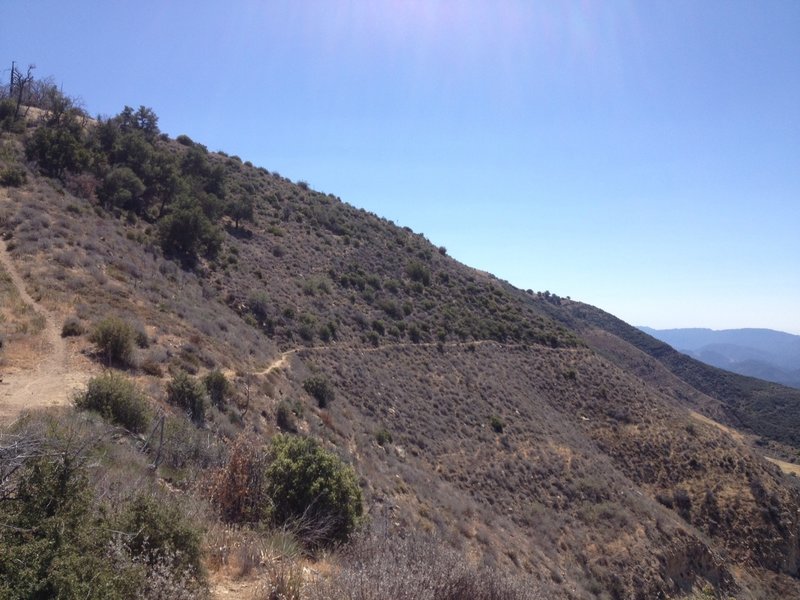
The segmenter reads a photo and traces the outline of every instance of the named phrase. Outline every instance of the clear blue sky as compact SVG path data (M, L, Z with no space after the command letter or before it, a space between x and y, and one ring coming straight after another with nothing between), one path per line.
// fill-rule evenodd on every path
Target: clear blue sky
M4 0L0 15L0 76L7 77L11 60L38 64L38 76L52 75L68 93L82 97L91 114L115 115L126 104L154 107L163 130L174 136L184 132L213 150L222 149L421 232L462 262L492 272L522 288L550 291L594 304L632 323L661 327L768 327L800 334L800 2L794 0L724 1L408 1L98 1Z

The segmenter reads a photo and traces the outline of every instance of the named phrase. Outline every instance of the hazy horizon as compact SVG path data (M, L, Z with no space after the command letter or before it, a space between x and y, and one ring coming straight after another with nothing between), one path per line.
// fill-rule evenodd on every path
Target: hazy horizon
M0 27L0 77L7 79L11 62L37 64L36 77L52 75L68 94L83 97L90 114L114 115L126 104L152 106L169 135L187 134L213 150L223 150L418 231L465 264L491 272L523 289L545 290L595 305L627 321L655 328L768 328L800 335L800 108L800 2L556 3L500 2L236 2L210 5L187 2L100 3L9 0Z

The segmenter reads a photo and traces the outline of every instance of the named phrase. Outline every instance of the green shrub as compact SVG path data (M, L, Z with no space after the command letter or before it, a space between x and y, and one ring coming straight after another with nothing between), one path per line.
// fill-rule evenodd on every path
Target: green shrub
M122 166L113 168L103 181L102 185L97 190L97 195L106 207L116 207L137 210L141 208L140 199L145 190L145 185L137 175L128 167Z
M176 204L174 210L159 222L158 234L162 248L166 254L178 256L188 263L195 263L198 253L211 257L215 256L221 247L222 239L219 229L215 226L197 203L184 198Z
M375 433L375 437L377 442L380 446L384 446L387 444L391 443L393 439L391 433L385 428L381 428Z
M492 415L490 418L490 424L494 432L498 433L502 433L504 429L504 424L500 417L496 415Z
M20 470L14 500L0 503L0 549L0 597L11 600L35 598L56 598L68 600L118 600L134 597L144 582L145 572L113 563L107 552L110 536L106 525L92 514L95 498L82 461L74 452L55 452L51 455L29 459Z
M269 304L270 304L267 294L261 291L251 293L247 301L250 311L262 322L268 315Z
M293 524L307 541L314 545L346 540L358 524L363 511L362 496L354 471L332 452L325 450L315 439L277 434L272 440L268 455L269 463L266 470L266 491L271 501L270 516L275 525Z
M219 408L223 408L227 399L231 392L231 384L223 373L217 369L208 373L203 379L204 384L210 400L213 405Z
M425 286L429 285L431 282L431 275L430 270L418 261L413 261L407 265L406 272L409 277L412 281L420 283Z
M325 408L328 404L334 400L335 392L331 383L325 376L313 376L305 380L303 384L305 391L314 397L317 401L320 408Z
M295 432L297 431L295 419L295 416L289 403L285 400L281 400L276 411L276 423L283 431Z
M89 155L76 132L64 127L39 127L27 142L26 149L26 156L28 160L35 161L44 174L51 177L62 177L67 170L76 173L82 171L89 162Z
M157 498L151 493L142 493L129 504L119 518L118 530L133 534L127 540L127 546L133 555L143 557L153 566L167 557L171 563L171 567L178 572L188 570L196 576L202 575L203 570L201 562L202 552L201 544L202 540L201 531L189 522L176 504L161 498Z
M204 422L207 403L206 393L203 387L197 380L190 376L184 371L178 371L173 378L167 385L167 397L169 402L187 411L191 419L196 423L200 423Z
M76 398L76 407L82 410L92 410L99 413L108 420L124 427L135 433L142 433L147 427L150 420L149 408L145 398L132 382L119 373L109 371L90 380L85 391Z
M0 170L0 186L14 187L18 187L25 184L27 180L27 173L23 168L17 167L8 167Z
M91 334L90 339L97 346L98 350L106 359L108 364L129 365L132 361L135 333L133 327L128 323L117 317L107 317L97 324Z

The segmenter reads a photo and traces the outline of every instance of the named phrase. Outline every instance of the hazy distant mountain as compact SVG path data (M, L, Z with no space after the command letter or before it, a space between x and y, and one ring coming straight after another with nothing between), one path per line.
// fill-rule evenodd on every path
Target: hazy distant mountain
M741 374L800 388L800 336L767 329L743 329L717 330L697 328L658 330L640 326L641 330L683 352L708 364Z

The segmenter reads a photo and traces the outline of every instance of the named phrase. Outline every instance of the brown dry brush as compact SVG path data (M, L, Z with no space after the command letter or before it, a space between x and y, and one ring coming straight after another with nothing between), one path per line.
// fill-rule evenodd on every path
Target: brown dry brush
M382 600L389 598L396 600L537 600L547 597L540 586L507 579L486 567L476 568L464 556L433 536L414 534L404 537L394 536L388 537L373 533L355 539L341 549L333 575L308 581L305 591L309 600L336 598L343 600Z
M210 475L208 488L209 496L225 521L240 524L252 524L257 523L267 516L270 504L269 498L266 492L265 476L267 456L257 441L243 435L235 440L231 448L228 462Z

